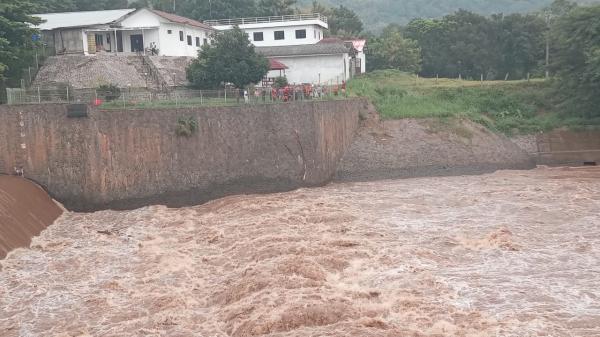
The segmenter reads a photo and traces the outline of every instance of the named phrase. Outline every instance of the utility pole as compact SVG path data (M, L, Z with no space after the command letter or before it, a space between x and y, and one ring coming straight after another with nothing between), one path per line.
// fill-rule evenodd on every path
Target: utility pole
M545 78L549 80L549 72L550 50L550 34L551 26L552 14L550 10L546 11L546 22L547 26L546 39L545 62Z

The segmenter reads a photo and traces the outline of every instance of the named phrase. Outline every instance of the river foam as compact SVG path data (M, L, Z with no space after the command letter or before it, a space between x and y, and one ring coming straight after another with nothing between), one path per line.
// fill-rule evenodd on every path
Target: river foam
M501 171L490 175L416 179L340 184L279 194L228 197L200 206L177 209L155 206L129 211L104 211L91 214L67 213L33 240L31 249L18 249L2 262L0 277L0 329L2 336L435 336L600 336L600 169L539 169L531 171Z

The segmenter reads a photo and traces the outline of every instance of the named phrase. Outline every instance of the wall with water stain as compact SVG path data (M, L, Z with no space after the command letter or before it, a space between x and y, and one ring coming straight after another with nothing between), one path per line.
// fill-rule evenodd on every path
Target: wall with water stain
M72 210L85 211L110 208L117 209L128 209L156 203L171 206L194 204L230 194L283 191L303 186L315 186L328 182L335 172L338 162L353 138L359 123L359 113L368 104L364 99L342 101L299 102L287 104L229 107L134 110L90 110L88 118L67 118L67 107L63 105L0 106L0 173L10 174L22 170L24 175L45 187L51 195ZM180 117L194 117L198 123L198 129L190 138L176 135L177 122Z
M593 164L595 165L600 164L600 130L580 130L576 131L562 130L556 130L554 131L540 134L536 136L537 146L537 160L538 164L549 165L562 165L566 164L573 165Z

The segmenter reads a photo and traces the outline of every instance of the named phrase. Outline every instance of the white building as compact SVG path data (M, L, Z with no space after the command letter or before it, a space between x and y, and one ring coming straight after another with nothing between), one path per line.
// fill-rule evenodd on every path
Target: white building
M286 46L293 45L314 44L320 42L324 37L324 30L328 29L327 18L319 14L300 14L294 15L232 19L216 20L211 20L204 22L221 31L231 29L236 26L245 31L254 45L258 47Z
M124 9L114 10L41 14L35 15L45 21L37 27L42 31L43 41L53 48L57 54L79 54L92 55L98 53L155 53L162 56L196 56L199 48L203 45L210 42L210 36L215 30L211 27L201 22L161 11L148 9Z
M286 66L285 75L289 83L296 84L308 83L315 84L340 84L350 78L350 74L349 69L350 65L349 48L341 41L338 43L321 43L290 46L256 47L257 52ZM280 71L276 69L269 71L267 78L274 78L280 76Z
M336 39L325 39L324 35L328 27L328 21L326 17L316 13L279 16L231 19L206 21L205 23L220 31L231 29L236 25L247 33L250 40L256 47L257 51L271 60L271 70L263 82L268 83L283 73L282 66L284 66L285 75L290 83L333 84L340 83L365 70L365 63L364 54L361 55L363 43L360 52L354 48L356 44L352 41L346 42Z

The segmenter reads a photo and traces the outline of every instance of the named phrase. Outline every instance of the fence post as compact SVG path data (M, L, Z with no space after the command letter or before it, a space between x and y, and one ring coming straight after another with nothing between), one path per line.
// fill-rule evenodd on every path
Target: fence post
M126 93L124 89L122 92L121 98L122 97L123 108L125 109L125 97Z
M200 92L200 104L203 105L203 94L201 89Z
M38 103L41 103L41 101L40 88L38 85L37 89L38 97Z
M227 102L227 90L225 87L224 92L224 98L226 104Z
M67 103L69 103L69 87L67 84L66 91L66 95Z
M29 84L33 83L32 82L31 69L31 68L32 67L28 67L29 77Z

